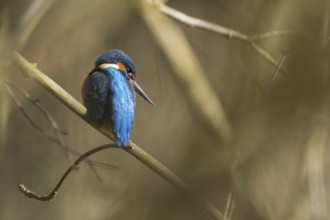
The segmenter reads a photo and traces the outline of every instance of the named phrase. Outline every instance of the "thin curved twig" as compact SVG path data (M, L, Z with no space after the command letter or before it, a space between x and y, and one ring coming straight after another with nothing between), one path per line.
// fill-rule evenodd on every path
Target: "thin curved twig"
M54 188L49 194L45 195L40 195L28 189L22 183L18 184L18 189L28 197L31 198L41 201L49 201L53 199L56 195L57 193L64 181L71 172L74 169L83 161L88 157L100 151L111 148L119 148L114 144L109 144L107 145L103 145L92 149L83 154L68 168Z
M90 118L87 113L87 109L75 99L61 87L57 84L51 79L26 60L19 54L16 51L13 55L13 62L24 74L33 79L40 85L53 95L67 107L77 115L88 123L93 127L106 136L113 141L113 137L110 131L105 128L101 126ZM130 141L129 148L120 148L129 153L147 166L177 189L187 195L193 194L192 193L188 185L184 182L174 173L165 166L150 155L137 145L134 142ZM209 202L205 200L199 200L196 202L200 203L202 207L207 214L214 219L223 219L223 215L214 205Z

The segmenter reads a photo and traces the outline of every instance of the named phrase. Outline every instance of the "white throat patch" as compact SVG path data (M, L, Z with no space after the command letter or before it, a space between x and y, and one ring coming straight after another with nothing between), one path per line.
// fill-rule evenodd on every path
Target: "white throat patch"
M99 64L98 68L103 69L110 68L114 68L118 70L119 69L119 65L115 64L107 63L105 63L100 65Z

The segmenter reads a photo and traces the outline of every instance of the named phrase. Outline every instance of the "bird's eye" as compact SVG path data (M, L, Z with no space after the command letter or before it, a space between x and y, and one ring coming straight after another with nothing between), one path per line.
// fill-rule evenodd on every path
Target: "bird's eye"
M128 72L129 78L135 80L135 77L133 73L132 72Z

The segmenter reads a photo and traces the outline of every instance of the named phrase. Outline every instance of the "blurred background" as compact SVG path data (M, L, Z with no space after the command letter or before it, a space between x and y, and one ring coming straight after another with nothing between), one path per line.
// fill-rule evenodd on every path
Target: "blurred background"
M314 219L319 220L328 219L329 211L329 131L329 1L287 0L274 1L260 0L219 0L169 1L165 4L189 15L253 36L277 30L294 31L254 40L281 64L272 65L246 42L187 26L164 16L176 30L183 31L191 53L197 59L201 75L208 84L222 107L231 130L231 136L225 140L210 129L198 106L189 95L179 78L177 70L170 59L185 59L179 47L169 56L148 23L146 13L154 11L160 14L156 6L143 11L143 4L133 1L97 0L45 1L39 0L11 1L1 0L0 5L0 83L9 82L36 98L67 134L64 138L65 142L81 153L110 141L74 114L33 80L25 77L10 61L12 50L18 50L29 61L34 64L81 102L80 91L82 82L93 67L95 58L108 49L122 49L134 59L137 70L137 80L155 103L153 107L138 97L135 124L131 139L183 179L198 194L206 198L224 214L229 203L229 219ZM104 151L93 156L93 160L117 165L119 169L95 168L102 180L84 163L70 175L52 202L41 202L27 198L17 190L17 183L22 182L37 193L46 194L51 190L75 158L58 145L36 130L22 113L4 87L0 88L0 219L126 219L210 219L201 209L185 199L183 195L147 167L127 153L117 149ZM53 133L52 127L37 109L17 92L17 98L34 121L43 129ZM169 44L179 43L165 27L160 34L167 36ZM214 100L205 95L204 102L212 104Z

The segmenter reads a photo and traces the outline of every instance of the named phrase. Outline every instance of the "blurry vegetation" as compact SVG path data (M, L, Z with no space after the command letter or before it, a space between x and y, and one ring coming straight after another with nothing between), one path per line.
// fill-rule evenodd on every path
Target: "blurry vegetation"
M120 166L119 170L95 168L102 181L96 177L84 163L67 179L56 198L50 204L28 199L17 190L17 182L23 182L38 192L49 192L75 157L65 151L31 126L2 85L8 81L39 101L57 123L59 129L55 129L24 97L19 97L23 107L37 124L55 137L62 128L69 134L63 136L63 141L80 153L109 142L107 138L80 119L31 79L25 77L10 61L13 50L18 51L79 101L82 82L93 66L94 60L99 54L109 49L120 48L134 59L137 69L137 79L157 105L151 107L138 98L135 127L131 139L182 178L196 194L205 198L230 219L314 219L319 220L328 219L329 195L329 148L329 23L330 3L325 0L286 0L276 1L254 0L223 0L167 1L165 6L156 1L74 0L70 1L17 0L0 2L0 173L0 219L210 219L200 209L142 163L120 150L109 150L95 155L90 159ZM199 18L203 25L192 26L173 16L173 10L184 18ZM221 27L217 32L204 27L210 22ZM248 38L242 40L238 34Z

